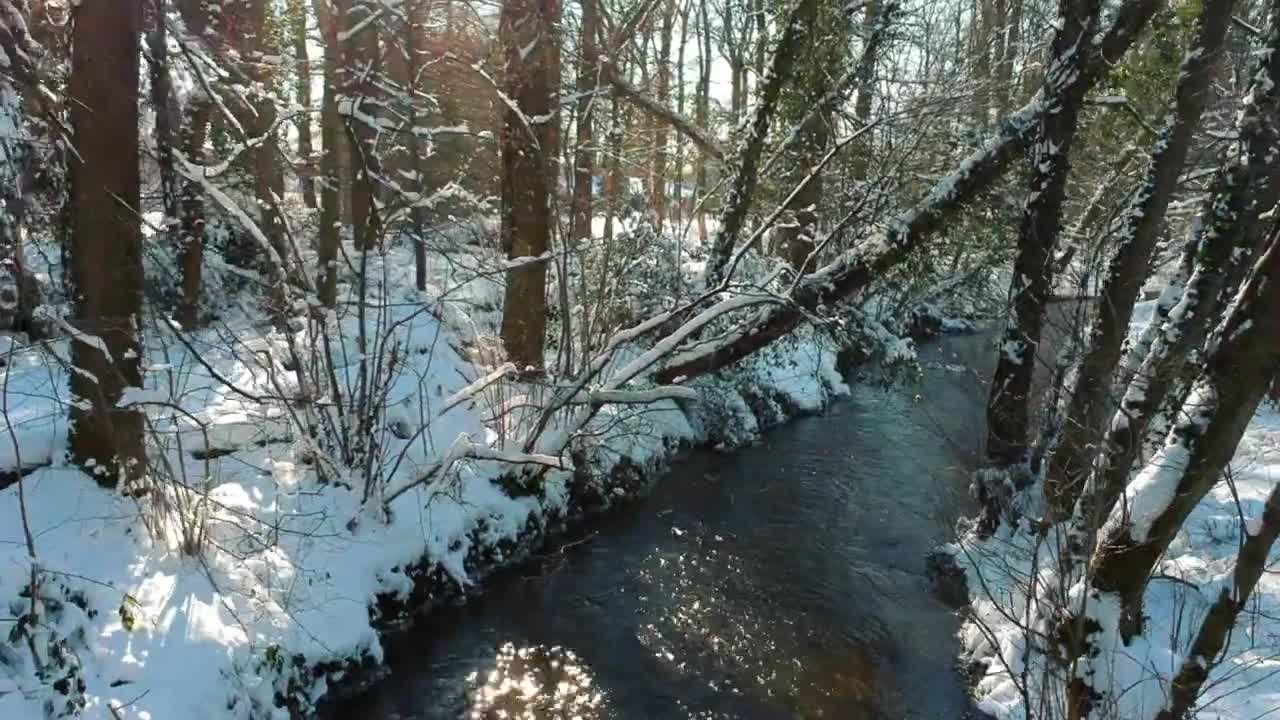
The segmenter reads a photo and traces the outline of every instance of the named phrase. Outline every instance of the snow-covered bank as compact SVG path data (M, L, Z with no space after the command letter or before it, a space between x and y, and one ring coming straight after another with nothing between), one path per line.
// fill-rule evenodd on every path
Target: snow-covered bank
M572 522L643 494L675 451L690 444L736 445L796 413L818 411L847 389L837 368L838 348L828 333L805 329L723 375L694 381L698 402L606 407L592 423L572 469L551 470L534 489L508 483L512 466L497 459L462 458L436 479L412 487L389 503L386 516L364 504L357 477L319 481L314 445L296 434L277 398L298 385L296 373L274 361L281 340L252 319L252 313L231 311L187 348L161 333L148 336L149 388L128 398L149 408L157 480L136 498L101 489L85 474L64 461L66 387L62 343L15 352L5 367L6 399L6 466L49 463L0 493L0 714L6 720L70 715L129 718L258 718L306 715L331 689L376 677L383 652L379 634L465 592L494 570L512 564ZM481 390L473 383L494 369L470 355L461 328L476 318L447 303L434 304L409 292L390 303L405 364L390 388L381 456L391 486L413 481L443 459L460 436L486 447L500 447L502 424L494 422L494 408L510 408L539 389L504 378ZM911 344L872 322L858 357L897 362L912 359ZM24 534L29 527L35 556L37 603L30 602L33 563Z
M1264 402L1250 422L1223 477L1191 513L1153 571L1142 602L1142 631L1126 643L1114 629L1119 625L1120 604L1104 593L1080 598L1088 580L1064 575L1061 557L1068 540L1066 523L1050 528L1022 519L1016 528L1004 523L990 539L969 532L944 550L965 582L969 614L962 633L962 661L971 669L978 708L1001 720L1049 720L1067 717L1067 677L1086 677L1101 698L1091 717L1125 720L1151 720L1167 707L1173 679L1184 665L1211 605L1235 588L1234 571L1243 543L1259 538L1265 504L1280 480L1280 409ZM1280 548L1272 548L1266 566L1221 654L1215 658L1192 717L1220 720L1254 720L1280 712L1280 553ZM1082 602L1088 602L1083 613L1101 629L1089 633L1092 650L1075 666L1068 667L1062 620L1079 615ZM1130 492L1174 464L1161 462L1162 450L1131 483ZM1138 501L1114 510L1129 513L1136 525L1150 512ZM1152 316L1152 303L1142 303L1135 313L1134 333ZM1041 507L1033 496L1030 507Z

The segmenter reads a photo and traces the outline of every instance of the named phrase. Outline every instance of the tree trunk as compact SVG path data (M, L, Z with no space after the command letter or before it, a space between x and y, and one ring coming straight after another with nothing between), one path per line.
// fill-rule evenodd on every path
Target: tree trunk
M559 48L557 35L560 11L559 0L504 0L499 22L499 39L505 53L505 92L517 107L505 109L501 143L504 197L508 198L505 241L512 259L538 257L549 251L551 230L550 203L554 187L554 164L558 146L558 120ZM543 368L547 309L546 288L547 262L528 262L508 270L503 312L502 335L509 359L521 369Z
M428 59L424 50L420 45L428 30L431 6L427 0L407 0L405 14L407 19L404 40L407 72L405 86L410 95L407 126L416 129L419 123L418 100L414 96L419 89L417 85L425 70ZM428 209L419 202L412 208L413 242L415 261L415 288L422 293L427 288L427 256L425 239ZM410 132L408 143L409 167L420 186L426 182L427 172L427 161L417 132Z
M318 296L323 306L331 308L336 304L337 263L342 219L341 194L342 183L339 148L343 131L338 109L338 89L341 60L338 14L345 8L345 2L339 0L331 4L329 0L314 0L317 16L323 37L324 61L324 93L321 110L320 207L317 247L318 278L316 283Z
M260 227L279 256L287 265L291 254L286 244L284 221L280 214L280 204L283 199L283 168L277 144L277 109L269 91L275 80L274 64L268 59L277 55L272 32L267 23L267 0L229 0L223 4L220 17L223 38L237 51L244 75L253 82L254 88L245 101L231 104L239 123L254 144L246 153L259 212Z
M298 136L298 156L302 167L298 173L305 206L314 210L318 206L313 173L315 158L312 136L312 109L311 66L307 44L307 25L305 0L288 0L289 30L294 58L296 99L301 109L296 125Z
M667 124L661 122L655 127L650 174L650 205L655 215L656 228L661 229L666 220L667 151L670 135ZM670 105L671 66L670 57L675 15L675 0L665 0L663 7L663 16L659 46L659 54L655 70L655 93L658 103L665 107Z
M738 237L744 225L758 179L758 164L766 142L769 128L782 88L790 79L793 67L802 50L799 40L808 30L807 24L815 17L816 0L800 0L787 19L773 57L771 68L758 98L751 124L727 171L731 177L716 235L713 239L706 268L705 286L712 289L724 281L732 255L737 248Z
M594 126L595 118L595 108L599 99L597 92L601 79L597 38L599 17L595 0L582 0L581 5L582 14L579 44L580 54L576 88L578 95L575 124L577 132L574 165L571 238L576 242L590 240L592 233L592 199L595 170Z
M139 0L83 3L75 9L70 81L70 113L78 160L73 179L74 215L71 254L71 277L75 292L73 323L78 331L71 341L71 426L69 442L73 459L106 487L141 477L145 470L143 416L137 407L118 407L125 389L142 385L140 328L143 281L140 216L139 125L139 58L142 9Z
M1141 628L1140 603L1152 571L1190 513L1216 483L1233 454L1260 401L1280 367L1280 253L1280 244L1273 237L1271 245L1258 263L1226 320L1210 341L1205 366L1180 413L1180 419L1165 446L1129 486L1125 506L1116 508L1099 534L1099 546L1091 563L1089 603L1098 604L1108 596L1118 599L1121 607L1120 633L1127 642ZM1100 699L1087 680L1091 640L1087 638L1073 649L1070 659L1083 658L1086 669L1070 682L1068 695L1070 718L1085 718ZM1114 632L1117 628L1099 627L1095 621L1085 629L1092 632ZM1140 505L1144 510L1135 516L1132 510Z
M695 115L695 121L699 127L706 129L709 117L709 95L712 55L710 21L706 0L699 0L701 40L699 55L699 74ZM707 151L700 150L696 161L695 176L695 194L694 201L697 207L697 219L700 246L706 247L708 240L706 200L705 195L709 192L707 173Z
M692 1L687 0L682 4L680 41L678 46L676 68L676 115L683 117L686 111L687 89L685 79L685 69L689 30L689 23ZM683 225L686 208L685 159L685 142L677 137L674 160L676 185L675 209L673 215L673 224L682 239L684 235Z
M183 183L180 202L180 218L179 257L181 293L177 316L178 323L184 328L190 330L199 326L201 322L200 304L206 224L206 214L203 188L199 182L187 178ZM193 100L188 110L181 142L188 160L193 164L204 165L204 145L214 104L206 98Z
M991 48L995 21L993 4L994 0L976 0L973 22L972 40L974 52L973 80L974 84L973 103L973 119L975 126L984 131L990 124L990 103L992 84L991 61ZM1059 2L1060 14L1065 9L1065 3Z
M1043 96L1049 108L1041 115L1032 154L1028 197L1023 211L1011 290L1013 316L1002 339L987 410L986 463L996 467L1010 467L1027 463L1028 435L1028 404L1046 306L1050 298L1054 250L1058 237L1070 163L1070 155L1086 87L1073 79L1081 54L1072 50L1083 45L1097 32L1099 0L1062 0L1059 13L1062 23L1052 42L1052 53L1061 70L1046 77Z
M377 77L381 68L378 23L367 18L380 11L367 0L356 0L347 14L346 35L343 45L344 98L351 109L349 114L344 113L345 138L350 151L351 190L350 203L353 245L359 251L371 251L380 246L381 238L376 202L375 176L379 174L381 164L376 145L378 131L369 125L379 115L372 104L377 92Z
M998 117L1004 117L1009 111L1018 95L1014 82L1013 69L1021 51L1022 0L996 0L1001 11L997 15L1002 18L1001 33L1003 37L998 41L999 61L996 68L995 90L997 95L997 107Z
M1210 97L1209 86L1214 66L1222 49L1235 0L1206 0L1196 35L1185 57L1175 93L1171 119L1154 146L1146 179L1124 214L1117 251L1111 262L1090 334L1088 347L1078 367L1070 393L1059 440L1051 455L1046 477L1045 491L1052 519L1061 519L1070 513L1084 479L1091 466L1096 442L1103 435L1111 386L1138 293L1144 283L1169 203L1177 187L1200 117Z

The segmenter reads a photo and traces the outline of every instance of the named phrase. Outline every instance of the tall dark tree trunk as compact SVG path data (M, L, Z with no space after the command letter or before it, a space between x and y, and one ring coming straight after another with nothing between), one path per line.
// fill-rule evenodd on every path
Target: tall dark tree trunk
M581 0L582 13L579 46L581 56L577 74L576 143L574 158L574 177L573 181L571 238L575 241L585 241L591 238L592 204L596 149L593 145L594 137L595 108L600 101L597 91L601 78L597 37L599 21L599 15L596 4L599 0Z
M323 39L324 65L324 92L321 109L320 206L317 251L318 276L316 284L318 297L323 305L332 308L336 303L337 260L341 234L342 214L342 185L340 151L343 131L338 109L338 98L341 67L340 17L347 7L345 0L313 0Z
M557 35L560 15L560 0L505 0L499 20L499 39L505 53L505 90L518 109L508 108L504 114L501 143L505 205L504 242L512 259L543 256L551 246L550 200L554 189L555 172L552 166L558 153L558 92L560 61ZM510 360L523 370L543 368L547 307L546 291L547 261L526 262L508 270L501 335Z
M690 28L689 23L693 0L684 0L680 13L681 23L680 39L677 52L676 71L676 114L681 117L685 116L687 102L687 88L685 80L687 49ZM673 223L683 237L683 223L686 210L685 155L685 141L678 137L676 145L674 159L677 192L673 217Z
M206 224L206 212L203 186L195 180L186 178L182 186L180 201L180 232L179 239L180 297L176 320L184 328L189 330L199 326L201 319L200 308ZM213 106L207 97L192 101L187 110L181 141L184 152L190 162L201 166L204 161L204 147Z
M275 78L274 64L269 60L278 54L268 22L268 0L225 0L219 17L223 39L237 51L242 71L254 84L253 92L241 102L238 97L231 107L253 146L246 153L259 212L259 226L280 258L287 264L291 256L286 241L284 220L280 213L284 190L283 165L279 152L276 122L278 115L275 103L269 92ZM274 302L278 304L284 300L277 297Z
M992 38L995 33L995 23L994 0L975 0L975 13L973 19L972 41L974 49L973 83L974 81L973 110L974 125L984 131L990 123L990 115L992 84L991 59Z
M204 190L200 182L186 177L182 182L179 200L179 229L177 241L179 273L179 298L175 319L180 326L189 331L199 326L201 319L200 304L202 283L206 222ZM182 117L182 125L178 141L188 161L198 167L203 166L205 159L204 150L213 109L213 101L207 97L202 96L191 99ZM189 32L196 37L202 37L210 23L208 3L204 0L180 0L176 4Z
M1135 302L1146 277L1170 201L1187 158L1194 133L1210 96L1209 83L1223 46L1235 0L1206 0L1195 36L1183 64L1176 89L1170 121L1155 144L1146 178L1124 214L1117 251L1111 262L1085 352L1075 375L1056 448L1052 448L1044 487L1052 517L1059 520L1070 513L1088 471L1108 413L1108 398Z
M1058 238L1072 147L1086 88L1072 77L1079 69L1079 51L1097 31L1099 0L1061 0L1059 10L1061 25L1051 42L1056 71L1046 77L1043 93L1049 108L1041 115L1031 155L1029 193L1023 211L1011 285L1012 315L1002 339L987 410L986 458L989 466L1012 467L1028 462L1028 403L1047 302L1050 298L1054 250Z
M1021 30L1023 6L1023 0L996 0L998 9L997 16L1003 20L999 29L1001 36L997 43L998 59L995 75L995 91L998 117L1003 118L1009 111L1018 95L1014 81L1014 66L1021 52Z
M428 59L422 44L428 30L431 5L427 0L408 0L404 11L407 19L404 40L407 73L405 87L416 92L417 84L425 71ZM421 292L427 289L427 255L425 237L428 221L428 209L419 203L412 208L413 242L415 261L415 288ZM427 175L427 160L417 132L411 132L408 140L409 166L419 183L425 183ZM420 117L417 110L419 100L411 97L407 124L411 128L417 128Z
M707 127L709 116L709 98L712 52L710 21L706 0L698 0L701 32L701 41L699 59L699 72L695 116L695 121L700 128ZM707 151L700 150L696 161L695 178L699 242L701 246L706 246L708 239L706 217L707 213L705 195L709 192L707 173Z
M661 228L666 220L667 210L666 196L667 148L670 136L668 123L655 123L649 183L650 194L649 203L655 217L657 227ZM655 94L658 102L665 108L670 105L671 66L670 57L675 16L675 0L666 0L663 4L658 56L655 71Z
M314 209L318 207L313 173L315 157L312 135L312 80L311 65L307 43L307 17L305 0L289 0L288 10L290 39L294 58L296 100L301 110L296 125L298 136L298 156L302 166L298 172L304 203L309 208Z
M350 151L350 167L351 177L350 206L353 244L357 250L366 251L374 250L380 245L381 233L376 204L375 176L379 174L381 165L376 145L377 132L370 124L379 114L373 105L381 66L378 21L368 19L380 11L368 0L355 0L346 14L346 35L343 45L344 96L353 111L343 118L346 131L345 138Z
M83 3L75 8L70 82L70 113L78 160L74 170L74 215L71 254L71 277L76 296L72 321L78 331L71 341L71 428L69 442L73 459L105 486L141 477L145 470L143 416L137 407L119 407L125 388L141 386L141 310L143 283L140 213L139 128L138 98L142 7L139 0Z

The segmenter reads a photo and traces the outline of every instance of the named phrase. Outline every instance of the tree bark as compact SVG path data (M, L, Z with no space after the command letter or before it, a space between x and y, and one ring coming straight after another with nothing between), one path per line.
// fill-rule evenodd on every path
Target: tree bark
M1211 95L1208 85L1223 46L1235 0L1206 0L1192 44L1181 67L1170 120L1153 148L1146 178L1124 214L1117 251L1111 262L1090 333L1088 347L1078 367L1070 392L1059 441L1051 453L1044 488L1052 519L1061 519L1070 513L1084 479L1091 466L1096 442L1103 434L1111 388L1135 302L1145 279L1166 213L1188 155L1202 113Z
M143 282L140 207L139 132L138 128L139 58L142 9L139 0L79 4L74 13L69 106L78 159L74 172L73 192L74 212L71 257L71 277L75 292L73 323L77 331L71 342L71 426L69 442L73 459L106 487L141 477L145 470L143 418L137 407L119 407L125 388L142 386L140 329Z
M701 41L699 53L699 72L695 116L697 126L706 129L709 117L709 95L712 55L710 20L706 0L698 0L699 4L700 33ZM709 192L707 173L708 151L700 147L695 169L695 198L700 246L706 246L708 239L706 219L707 212L705 195Z
M996 69L995 89L997 96L997 116L1002 117L1007 114L1016 96L1013 73L1014 65L1020 54L1021 42L1022 6L1023 0L996 0L1001 11L998 15L1003 21L1000 30L1003 36L998 43L999 59Z
M599 99L597 91L601 81L597 36L600 22L596 4L599 0L581 0L581 26L579 44L580 55L577 78L576 139L573 186L571 238L575 241L589 240L591 236L592 199L595 170L594 126L595 120L595 109Z
M313 173L315 157L312 135L312 80L311 65L307 43L307 25L305 0L289 0L288 8L290 37L294 59L296 99L301 109L296 125L298 136L298 155L301 165L298 175L305 206L314 210L318 206Z
M506 221L504 242L512 259L539 257L549 250L551 229L550 204L555 175L552 165L557 155L558 139L557 91L560 65L557 32L560 13L559 0L504 0L499 23L499 37L506 56L505 75L506 94L516 105L505 110L501 142ZM501 334L510 360L523 370L543 368L547 307L546 290L547 262L531 262L508 269Z
M333 308L336 303L337 260L340 241L340 227L342 222L341 193L342 186L339 147L342 135L342 125L338 110L338 89L341 66L338 14L344 11L346 3L342 0L313 0L323 39L325 87L321 110L320 206L317 251L318 276L316 284L319 300L326 307Z
M987 409L986 459L989 466L1011 467L1027 462L1031 382L1040 342L1046 304L1050 299L1054 250L1057 242L1070 164L1070 155L1086 90L1083 83L1075 82L1071 75L1078 71L1077 48L1084 46L1096 31L1100 4L1097 0L1062 0L1059 7L1060 27L1051 42L1056 71L1047 75L1042 93L1048 110L1041 115L1031 156L1031 176L1020 227L1011 290L1013 317L1003 336Z
M666 198L667 146L669 142L668 124L660 124L655 129L649 182L650 196L649 200L650 206L655 215L656 225L660 230L665 222L667 213ZM655 71L655 94L657 102L667 108L670 104L671 65L670 60L675 14L675 0L666 0L663 4L663 17L660 34L659 51Z
M350 204L353 245L359 251L372 251L381 245L381 235L376 204L375 176L379 174L381 165L377 147L377 130L369 125L378 115L372 102L377 92L377 79L381 66L377 20L368 20L379 10L368 0L356 0L345 15L347 19L343 48L344 94L340 112L344 114L345 138L350 151L351 179Z

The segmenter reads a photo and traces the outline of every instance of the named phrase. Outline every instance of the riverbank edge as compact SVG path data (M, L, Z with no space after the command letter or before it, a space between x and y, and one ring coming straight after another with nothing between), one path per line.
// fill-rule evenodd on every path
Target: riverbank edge
M469 598L480 593L489 577L523 567L536 553L593 521L626 510L650 494L680 455L698 449L720 449L731 452L758 440L765 432L800 418L823 413L834 401L848 394L847 385L835 386L824 378L818 378L825 390L821 404L804 406L770 380L767 365L754 364L720 373L698 386L700 401L680 407L684 414L703 430L693 442L670 442L663 437L663 451L639 462L625 455L606 467L577 462L564 511L532 516L515 537L495 544L480 541L486 529L481 525L471 531L472 544L464 562L467 576L474 582L467 588L460 587L440 565L425 557L408 567L396 568L412 583L409 592L379 594L370 608L372 626L382 638L407 632L444 606L465 604ZM383 662L366 654L360 657L314 663L296 655L288 682L288 694L276 700L297 720L316 716L327 704L365 693L390 672ZM839 346L810 341L798 351L825 353L843 379L875 362L871 353L854 341ZM726 405L724 396L710 403L710 394L734 394L732 402L748 409L754 421L747 435L727 433L709 419L699 405ZM966 323L916 322L911 323L909 336L917 345L945 334L970 332ZM505 486L510 493L538 496L512 482Z

